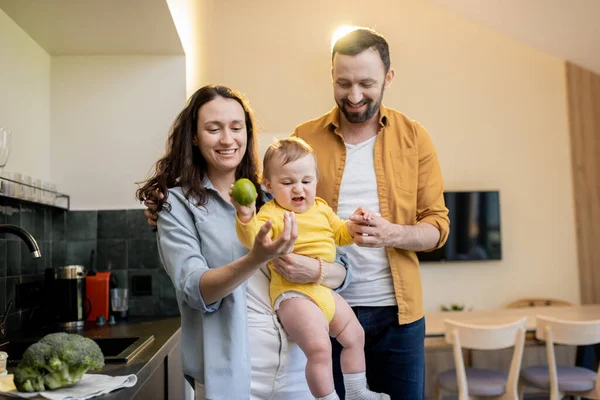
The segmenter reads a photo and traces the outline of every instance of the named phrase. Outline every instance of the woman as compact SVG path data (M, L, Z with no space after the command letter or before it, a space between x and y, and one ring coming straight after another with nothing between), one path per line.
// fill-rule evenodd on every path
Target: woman
M182 320L182 341L184 373L195 380L197 396L212 399L305 399L311 397L303 377L305 358L294 343L289 343L269 305L267 271L259 269L269 260L276 259L276 264L286 278L299 282L317 281L320 271L318 261L297 255L290 255L297 233L294 214L286 215L284 233L274 240L269 239L270 222L256 235L255 246L248 252L238 240L235 230L235 208L229 202L229 190L235 180L244 177L253 181L259 195L258 204L263 204L264 194L259 184L257 140L253 115L247 103L239 93L221 86L206 86L197 91L176 119L168 140L166 155L156 163L154 175L137 191L137 198L159 211L158 238L161 260L175 287ZM325 284L337 287L344 281L345 271L340 264L328 264ZM246 301L246 281L250 280Z

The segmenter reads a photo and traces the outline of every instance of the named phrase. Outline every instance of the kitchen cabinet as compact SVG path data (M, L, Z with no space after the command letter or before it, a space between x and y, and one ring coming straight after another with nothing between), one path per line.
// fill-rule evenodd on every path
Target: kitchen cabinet
M160 360L145 382L141 384L138 390L132 399L137 400L145 400L149 399L164 400L179 400L184 398L184 387L185 383L182 370L181 343L180 333L177 341L165 357Z

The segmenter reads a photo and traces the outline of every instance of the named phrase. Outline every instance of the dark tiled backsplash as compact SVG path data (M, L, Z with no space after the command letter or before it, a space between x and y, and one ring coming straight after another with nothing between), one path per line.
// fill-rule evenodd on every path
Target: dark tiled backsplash
M28 231L35 237L42 254L41 259L32 259L25 243L16 236L9 234L0 234L0 317L9 302L13 300L13 306L9 314L8 324L12 331L30 314L31 310L15 308L16 288L18 284L37 281L42 282L45 268L76 264L83 265L89 270L91 266L91 250L95 252L95 266L98 271L109 271L116 276L118 287L132 287L132 278L151 276L151 294L136 296L130 293L129 312L130 316L174 316L179 314L174 290L170 279L160 264L155 234L149 226L142 210L66 211L59 209L6 198L0 198L0 223L15 224Z

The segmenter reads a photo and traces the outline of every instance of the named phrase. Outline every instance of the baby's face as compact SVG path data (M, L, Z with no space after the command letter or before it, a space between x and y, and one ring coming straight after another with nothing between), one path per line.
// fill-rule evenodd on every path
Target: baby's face
M267 190L273 194L278 204L282 207L290 211L301 213L307 210L314 204L316 193L316 189L317 181L315 159L309 154L303 157L284 165L281 165L281 158L275 157L271 161L269 178L265 183Z

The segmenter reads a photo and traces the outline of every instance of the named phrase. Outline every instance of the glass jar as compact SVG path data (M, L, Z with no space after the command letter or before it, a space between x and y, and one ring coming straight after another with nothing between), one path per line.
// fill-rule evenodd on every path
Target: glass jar
M0 352L0 376L7 375L7 367L6 369L8 354L5 352Z

